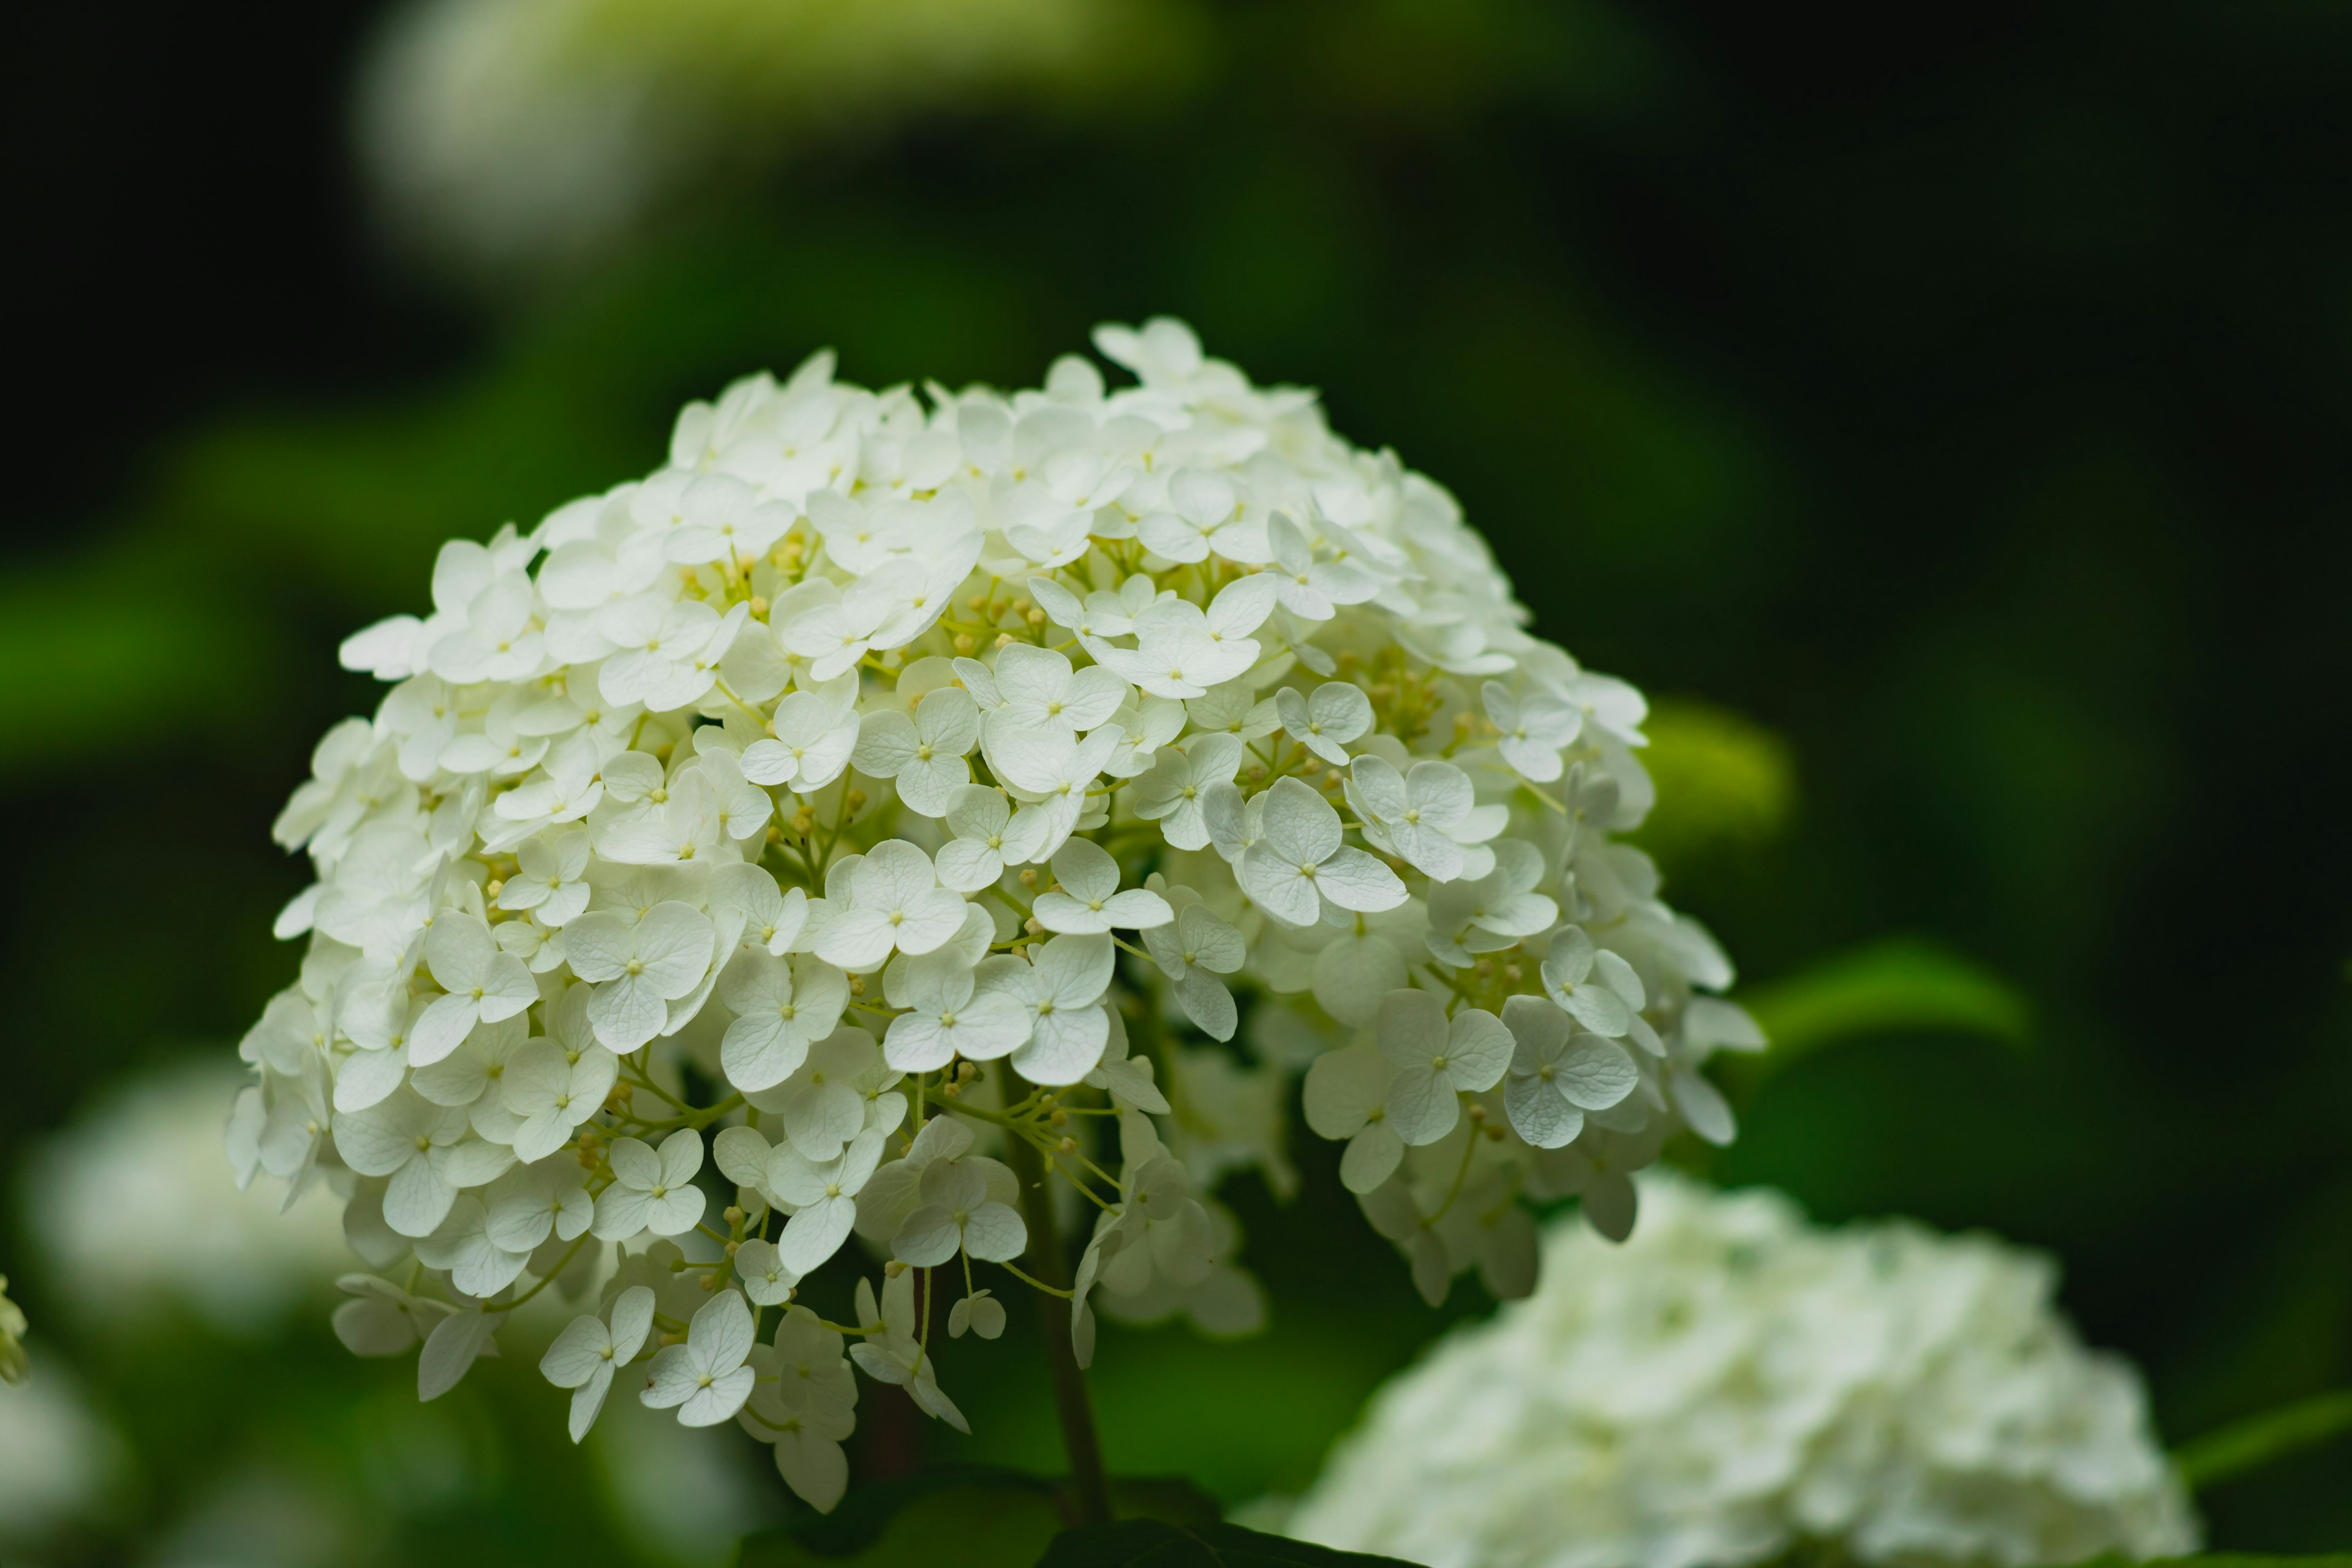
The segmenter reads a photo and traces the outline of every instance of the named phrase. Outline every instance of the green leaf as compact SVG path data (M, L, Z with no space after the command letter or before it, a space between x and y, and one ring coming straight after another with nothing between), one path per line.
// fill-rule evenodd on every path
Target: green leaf
M2182 1447L2174 1455L2184 1481L2194 1490L2203 1489L2352 1431L2352 1390L2336 1390L2234 1422Z
M1657 804L1632 839L1674 871L1713 855L1746 849L1780 837L1792 813L1797 791L1790 746L1781 736L1733 711L1689 700L1665 699L1654 702L1643 728L1650 742L1642 760L1657 786Z
M1393 1563L1398 1560L1332 1550L1222 1522L1186 1528L1160 1521L1140 1520L1068 1530L1055 1538L1036 1568L1346 1568Z
M0 774L55 763L63 759L151 745L158 736L216 722L250 699L268 669L276 629L242 605L203 590L170 593L131 592L125 587L163 579L184 589L193 580L184 560L150 552L150 558L111 554L16 575L0 585Z
M959 1568L1030 1568L1066 1522L1050 1482L1039 1478L949 1469L857 1490L831 1517L808 1515L789 1527L749 1536L740 1547L740 1568L883 1568L952 1563Z
M2352 1553L2337 1552L2290 1555L2219 1552L2141 1561L2118 1553L2108 1553L2071 1567L2074 1568L2352 1568Z
M1757 1019L1771 1044L1766 1059L1776 1066L1828 1046L1861 1037L1924 1033L1980 1035L2015 1045L2024 1043L2031 1030L2031 1007L2022 994L1993 973L1931 941L1906 937L1884 941L1827 958L1803 973L1742 994L1739 1000Z
M942 1466L912 1476L858 1488L831 1515L802 1514L785 1527L748 1537L740 1546L740 1568L895 1568L951 1561L960 1568L1029 1568L1076 1514L1060 1481L996 1466ZM1135 1478L1111 1481L1112 1509L1121 1519L1197 1528L1216 1526L1220 1513L1215 1500L1181 1478Z
M1113 1514L1119 1520L1156 1521L1188 1528L1218 1525L1223 1510L1216 1500L1191 1480L1181 1477L1153 1478L1114 1479L1109 1482Z

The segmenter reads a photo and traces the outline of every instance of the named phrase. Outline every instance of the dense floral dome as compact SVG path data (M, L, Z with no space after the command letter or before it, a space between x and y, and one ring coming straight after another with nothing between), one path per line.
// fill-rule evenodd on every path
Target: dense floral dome
M1387 1387L1288 1524L1296 1536L1449 1568L1683 1568L1760 1563L1803 1544L1874 1565L2078 1563L2112 1551L2139 1559L2195 1551L2199 1533L2179 1482L2153 1437L2139 1377L2121 1360L2086 1351L2052 1305L2055 1272L2045 1258L1981 1236L1945 1237L1907 1223L1813 1228L1777 1194L1722 1194L1655 1172L1643 1179L1643 1225L1626 1247L1612 1251L1569 1226L1550 1236L1543 1286L1490 1322L1457 1334Z
M986 1264L1013 1279L1038 1218L1003 1157L1066 1178L1065 1205L1094 1224L1073 1288L1077 1356L1091 1355L1094 1308L1234 1332L1263 1315L1229 1216L1205 1194L1226 1170L1255 1164L1284 1192L1287 1084L1303 1070L1307 1124L1345 1145L1342 1175L1433 1300L1467 1268L1507 1296L1535 1282L1533 1202L1576 1194L1592 1226L1621 1238L1634 1223L1633 1173L1680 1129L1725 1142L1732 1118L1699 1069L1712 1050L1763 1043L1722 991L1733 971L1706 931L1660 901L1655 868L1614 837L1649 810L1640 693L1537 638L1484 543L1437 484L1332 435L1308 392L1257 387L1167 319L1095 340L1140 383L1112 391L1089 362L1062 359L1038 391L864 390L835 381L830 355L687 408L657 472L439 555L429 616L396 616L350 639L344 662L394 683L374 717L335 727L276 827L318 874L278 922L309 954L242 1047L257 1076L231 1130L241 1169L348 1194L347 1233L369 1264L337 1321L355 1350L390 1354L427 1340L419 1377L429 1396L460 1377L510 1307L554 1279L604 1300L548 1360L584 1432L614 1372L657 1345L642 1396L697 1423L740 1416L806 1497L830 1504L856 1394L842 1352L960 1425L925 1350L935 1292L953 1292L950 1333L1002 1329ZM827 1328L791 1298L856 1237L888 1261L858 1323ZM806 1371L772 1394L749 1369L781 1359Z

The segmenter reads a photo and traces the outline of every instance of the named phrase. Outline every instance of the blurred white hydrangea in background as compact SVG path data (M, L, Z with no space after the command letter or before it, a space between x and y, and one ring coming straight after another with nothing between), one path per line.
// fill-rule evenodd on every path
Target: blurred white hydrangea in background
M267 1328L288 1306L324 1292L351 1260L341 1226L341 1205L325 1191L299 1193L289 1205L286 1188L242 1190L221 1160L221 1127L247 1076L217 1058L165 1068L116 1086L33 1155L25 1187L26 1219L45 1260L50 1289L79 1302L93 1321L134 1321L165 1300L175 1301L222 1331L245 1333ZM121 1234L124 1215L139 1215L140 1239L127 1246Z
M111 1426L89 1407L70 1373L54 1358L45 1354L38 1376L0 1394L0 1562L14 1563L50 1537L89 1516L130 1478L129 1450Z
M1813 1227L1779 1194L1718 1193L1666 1173L1643 1175L1642 1226L1620 1247L1564 1224L1549 1235L1541 1288L1485 1324L1458 1332L1385 1388L1286 1523L1294 1537L1451 1568L1677 1568L1759 1563L1808 1542L1870 1564L2074 1563L2109 1551L2140 1558L2195 1551L2200 1535L2182 1487L2154 1437L2138 1374L2119 1358L2086 1350L2054 1308L2051 1260L1980 1235L1948 1237L1904 1222Z
M357 100L359 149L396 239L467 270L503 272L583 257L623 235L673 187L713 170L758 166L803 139L869 133L923 112L1013 102L1026 110L1132 100L1169 90L1185 78L1197 21L1179 0L416 0L396 13L365 63Z

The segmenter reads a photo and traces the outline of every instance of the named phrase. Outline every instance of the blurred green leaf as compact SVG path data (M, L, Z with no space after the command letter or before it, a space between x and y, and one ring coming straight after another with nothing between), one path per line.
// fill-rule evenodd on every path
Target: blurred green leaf
M2260 1468L2278 1459L2352 1432L2352 1390L2336 1390L2234 1422L2180 1447L2174 1456L2185 1482L2199 1490Z
M1298 1568L1334 1568L1396 1563L1394 1559L1333 1550L1223 1523L1188 1529L1155 1521L1131 1521L1109 1525L1077 1528L1055 1536L1037 1568L1272 1568L1277 1564Z
M1044 1477L1000 1467L952 1465L858 1488L831 1515L802 1514L787 1526L747 1538L741 1548L740 1568L803 1568L810 1564L866 1564L877 1568L952 1560L961 1568L1028 1568L1075 1514L1060 1483ZM1136 1478L1111 1482L1113 1510L1122 1519L1191 1527L1216 1525L1220 1512L1214 1500L1182 1478Z
M859 1489L831 1517L806 1516L793 1525L748 1537L740 1551L740 1568L803 1568L814 1564L857 1564L886 1568L899 1564L953 1563L960 1568L1030 1568L1065 1522L1049 1482L1040 1478L951 1468L925 1476Z
M2022 1045L2031 1031L2031 1007L2023 994L1990 971L1930 940L1906 936L1880 942L1822 960L1801 973L1757 989L1739 998L1771 1041L1765 1059L1778 1068L1804 1054L1854 1038L1907 1033L1970 1034Z
M1796 795L1795 770L1788 743L1780 735L1733 711L1696 700L1670 699L1655 702L1643 727L1651 743L1641 758L1657 785L1658 803L1633 839L1672 869L1707 854L1764 843L1780 835L1792 814Z
M186 576L153 561L105 557L73 563L0 582L0 773L67 756L105 752L219 718L236 708L264 668L273 629L226 599L201 593L132 591L163 579L184 588Z

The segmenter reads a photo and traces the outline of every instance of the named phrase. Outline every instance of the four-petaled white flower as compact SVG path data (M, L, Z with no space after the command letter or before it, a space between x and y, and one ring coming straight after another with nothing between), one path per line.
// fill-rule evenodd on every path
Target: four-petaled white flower
M992 748L989 762L1005 784L1044 807L1049 828L1039 853L1049 853L1071 832L1085 811L1086 797L1123 736L1118 725L1106 722L1080 741L1065 730L1045 726L1010 731L1002 742L993 741L994 730L988 731Z
M1461 833L1475 834L1488 824L1479 819L1472 781L1461 769L1441 760L1418 761L1402 773L1387 760L1369 753L1355 758L1345 789L1346 798L1361 821L1367 841L1405 861L1437 882L1453 882L1468 871ZM1473 873L1481 877L1491 869L1493 857L1489 851L1479 858L1486 863ZM1497 807L1492 816L1496 826L1507 814Z
M1039 923L1051 931L1071 934L1103 934L1117 929L1146 931L1170 923L1175 914L1160 894L1142 889L1119 889L1120 868L1116 859L1093 841L1073 838L1055 853L1049 863L1060 888L1039 895L1032 910Z
M703 1162L703 1147L698 1132L684 1128L666 1138L658 1151L634 1137L615 1138L606 1153L614 1179L596 1199L594 1230L599 1237L610 1240L626 1239L646 1231L659 1237L677 1236L692 1229L703 1215L707 1199L693 1181Z
M1045 728L1065 733L1089 731L1105 722L1127 696L1127 683L1100 664L1076 670L1064 654L1015 642L1000 651L992 673L997 700L987 716L986 727L992 745L1024 730Z
M1244 891L1269 913L1296 926L1313 926L1326 904L1359 912L1379 912L1403 903L1407 890L1391 869L1367 852L1344 846L1339 816L1328 801L1299 780L1285 777L1265 793L1261 836L1241 858L1240 879Z
M1623 1101L1639 1084L1639 1071L1622 1047L1591 1033L1574 1033L1569 1016L1545 999L1520 994L1507 1001L1501 1018L1515 1042L1505 1093L1506 1112L1515 1131L1534 1148L1561 1148L1577 1139L1585 1125L1585 1111L1604 1110Z
M723 1289L693 1315L685 1342L664 1347L650 1363L640 1402L653 1409L676 1408L680 1426L709 1426L731 1418L750 1396L757 1375L746 1363L755 1339L754 1319L741 1294Z
M1027 1246L1026 1225L1013 1207L990 1196L986 1173L978 1163L961 1160L934 1160L925 1170L919 1183L921 1204L904 1221L891 1244L894 1256L908 1264L927 1268L945 1263L962 1252L978 1260L999 1262L1018 1258Z
M776 1246L783 1264L803 1277L815 1270L837 1251L855 1226L857 1195L876 1171L882 1151L882 1134L867 1131L850 1140L834 1158L816 1162L804 1158L789 1142L776 1146L769 1161L767 1177L769 1189L779 1201L795 1207Z
M1000 880L1008 866L1024 864L1040 858L1054 828L1049 813L1042 806L1025 805L1016 813L1001 790L968 784L952 792L944 816L946 828L955 836L940 849L937 858L937 874L941 884L964 894L977 893Z
M1268 522L1267 536L1275 559L1274 569L1265 574L1277 590L1283 608L1308 621L1330 620L1339 605L1361 603L1378 593L1378 583L1358 566L1342 560L1318 560L1305 531L1287 517L1278 514Z
M980 739L979 710L967 690L943 686L921 697L911 717L895 710L879 710L865 716L852 761L858 771L874 777L895 779L898 796L909 809L928 817L945 816L955 790L971 782L971 768L964 759Z
M1180 1005L1200 1028L1221 1041L1232 1038L1239 1017L1230 990L1213 975L1237 972L1246 960L1248 948L1238 931L1201 903L1190 903L1177 912L1173 921L1142 932L1143 944L1169 980Z
M979 990L974 968L960 953L942 951L895 964L888 974L889 1000L908 1010L891 1020L883 1047L889 1067L905 1073L938 1070L958 1057L980 1062L1003 1057L1027 1042L1031 1027L1030 1016L1012 994L999 989Z
M1388 1115L1388 1089L1399 1076L1399 1067L1373 1046L1360 1045L1319 1054L1310 1066L1304 1089L1304 1111L1309 1125L1318 1135L1334 1141L1348 1140L1340 1168L1343 1184L1351 1193L1370 1193L1385 1183L1402 1159L1406 1144Z
M1201 849L1211 842L1204 811L1206 792L1216 784L1231 784L1244 756L1243 742L1234 735L1213 732L1196 736L1183 745L1164 747L1155 753L1151 768L1139 777L1135 785L1137 816L1158 823L1170 846L1181 849Z
M559 929L587 908L590 892L585 878L591 853L589 834L577 830L561 835L536 835L523 841L517 850L520 869L498 893L498 908L512 911L530 910L544 925Z
M748 781L767 786L786 785L804 794L819 790L840 776L854 754L861 731L856 706L856 677L845 676L836 685L793 691L778 704L769 726L773 733L747 744L740 763Z
M1459 1094L1489 1089L1502 1079L1511 1062L1514 1046L1512 1034L1494 1014L1465 1005L1449 1019L1444 1005L1431 992L1399 988L1382 998L1376 1025L1379 1049L1399 1069L1387 1092L1388 1121L1409 1146L1433 1142L1453 1130L1460 1115Z
M474 915L446 910L433 922L425 945L426 964L446 994L434 1000L418 1021L409 1038L409 1062L419 1068L438 1061L456 1049L478 1023L500 1021L516 1016L538 999L537 989L523 963L499 950L486 923Z
M758 1306L778 1305L789 1300L801 1277L784 1263L776 1246L761 1237L743 1242L735 1254L735 1267L748 1298Z
M804 1158L814 1161L830 1160L865 1126L866 1103L860 1082L877 1064L881 1057L871 1036L855 1025L839 1027L810 1047L805 1062L782 1083L746 1095L753 1108L780 1117L788 1141Z
M601 1410L617 1369L629 1363L639 1353L650 1331L656 1309L654 1290L639 1285L622 1291L611 1303L608 1321L591 1315L575 1319L553 1342L540 1362L541 1370L551 1384L575 1390L571 1408L570 1433L575 1445L584 1438Z
M575 974L596 984L586 1013L598 1040L618 1055L635 1050L662 1031L668 1018L667 1003L693 992L709 972L716 935L706 915L682 901L657 902L633 924L613 910L593 910L565 927L566 955Z
M749 1361L759 1380L737 1419L740 1427L756 1439L772 1447L777 1469L791 1489L820 1512L830 1512L845 1490L849 1468L840 1443L854 1431L855 1388L841 1336L805 1308L793 1307L780 1317L772 1346L755 1346Z
M916 955L931 952L955 936L964 921L965 901L961 893L940 887L930 858L911 842L892 838L877 846L849 870L847 904L832 910L816 939L816 952L824 961L852 972L870 970L897 952Z
M1498 732L1497 747L1505 762L1524 778L1539 783L1558 779L1565 770L1560 752L1576 740L1582 725L1581 712L1553 694L1537 689L1516 696L1498 682L1487 681L1480 691L1487 717Z
M457 1199L447 1215L431 1236L415 1240L414 1250L418 1261L428 1268L447 1271L453 1287L463 1295L483 1299L495 1297L516 1280L528 1259L526 1255L501 1247L491 1236L488 1210L480 1198L466 1194Z
M648 594L617 601L598 613L595 629L619 651L603 664L597 682L604 700L615 703L641 702L655 711L680 707L699 700L716 681L715 665L746 620L747 609L740 605L723 616L700 600L687 599L666 605Z
M543 1036L519 1047L506 1061L501 1078L504 1108L520 1120L512 1138L517 1159L528 1163L544 1158L571 1141L577 1128L600 1110L617 1079L619 1058L590 1039L560 1040ZM584 988L576 987L564 999L567 1006L576 994L585 1002ZM584 1016L584 1005L573 1008Z
M810 901L804 889L781 889L773 877L755 866L722 867L713 879L712 900L714 910L731 909L743 915L742 942L779 957L791 950L806 924Z
M1493 868L1475 879L1443 883L1433 889L1429 902L1428 950L1442 962L1457 966L1473 962L1478 953L1504 951L1550 928L1559 919L1559 904L1549 896L1533 890L1545 874L1544 856L1532 845L1517 839L1502 839L1492 845Z
M492 1243L509 1252L528 1255L553 1236L561 1241L572 1242L590 1227L593 1217L593 1202L586 1189L587 1175L576 1160L556 1159L510 1171L488 1189L486 1205L486 1235Z
M851 997L846 975L833 964L805 954L787 960L756 950L739 956L721 976L718 994L738 1016L727 1027L720 1045L720 1063L729 1081L740 1090L759 1090L783 1081L800 1068L814 1043L834 1033Z
M1008 996L1025 1013L1029 1036L1011 1058L1013 1068L1030 1082L1057 1087L1080 1081L1098 1062L1108 1037L1108 1021L1100 1004L1114 971L1115 952L1108 935L1061 935L1034 947L1031 960L1010 954L989 958L979 966L978 984Z
M1571 927L1553 942L1552 949L1540 968L1541 978L1548 995L1592 1033L1612 1038L1627 1035L1645 1001L1644 990L1638 975L1619 953L1597 948L1580 927Z
M1285 731L1317 756L1335 767L1345 767L1350 760L1345 744L1359 738L1370 728L1374 718L1370 703L1361 689L1348 681L1328 681L1317 686L1311 697L1303 697L1294 688L1283 687L1276 694L1276 710Z
M1213 470L1184 468L1169 479L1165 508L1147 513L1137 523L1138 535L1148 549L1173 563L1198 563L1234 542L1233 536L1246 528L1236 487L1227 477Z
M471 1136L466 1109L436 1105L410 1089L402 1089L379 1102L355 1112L336 1112L332 1128L337 1152L351 1169L363 1176L390 1178L383 1201L383 1220L399 1235L413 1237L428 1237L440 1226L461 1189L491 1182L515 1162L509 1148Z

